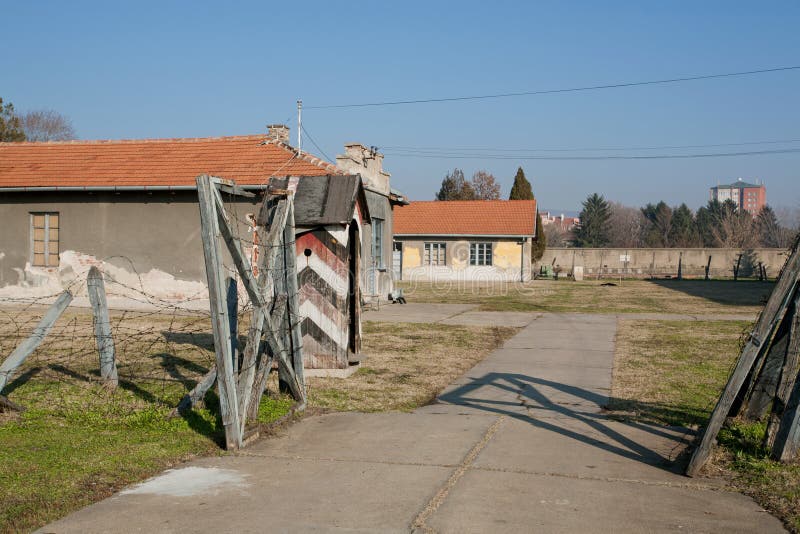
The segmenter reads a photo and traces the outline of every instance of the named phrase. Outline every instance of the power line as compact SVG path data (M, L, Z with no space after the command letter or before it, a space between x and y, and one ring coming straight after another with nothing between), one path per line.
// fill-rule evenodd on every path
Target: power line
M787 66L736 72L702 75L634 82L625 82L578 87L543 90L537 90L481 95L419 99L343 104L311 106L305 106L306 109L336 109L370 107L431 103L492 99L560 93L587 91L674 83L753 75L800 69L800 66Z
M491 152L496 153L509 152L513 153L538 152L581 152L604 151L628 151L674 149L685 149L719 147L757 145L798 143L800 139L785 139L781 140L745 141L747 142L682 145L639 146L627 147L596 147L574 148L506 148L498 147L494 148L486 147L437 147L427 146L423 147L413 146L381 146L381 150L399 150L405 152L415 152L435 154L442 153L473 152Z
M301 125L301 128L313 145L326 159L329 163L333 163L333 160L323 151L315 141L311 135L309 134L304 125Z
M785 149L715 153L685 154L632 155L579 156L542 156L499 154L478 154L474 155L462 154L428 154L393 152L386 151L385 155L391 155L395 157L408 157L450 159L482 159L505 160L537 160L570 161L622 160L647 160L670 159L691 159L762 155L779 154L800 153L800 148Z

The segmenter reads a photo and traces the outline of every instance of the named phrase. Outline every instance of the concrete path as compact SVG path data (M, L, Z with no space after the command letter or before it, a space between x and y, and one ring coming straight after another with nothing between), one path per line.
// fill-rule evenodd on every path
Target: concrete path
M447 388L435 403L408 414L336 414L305 419L278 437L263 440L240 454L194 461L45 527L41 532L317 532L321 531L440 532L784 532L780 522L760 509L752 500L706 479L690 479L674 472L673 461L691 438L680 430L610 421L601 414L609 396L616 320L614 316L561 315L530 316L525 329Z

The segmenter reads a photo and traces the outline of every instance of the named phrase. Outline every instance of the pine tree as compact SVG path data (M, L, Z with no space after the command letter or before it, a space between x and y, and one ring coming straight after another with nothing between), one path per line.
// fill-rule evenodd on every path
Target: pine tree
M767 205L759 213L755 221L758 234L759 244L764 247L773 248L781 248L787 245L788 241L788 232L780 226L776 215L773 209Z
M447 174L443 180L439 191L435 198L440 201L463 200L476 200L476 194L472 184L465 179L462 169L455 168L452 172Z
M535 199L530 182L526 178L522 167L519 167L515 176L514 182L510 192L509 200L533 200ZM546 249L547 240L538 210L537 209L536 220L536 236L532 242L531 256L532 262L536 262L542 258Z
M690 208L684 203L672 210L672 222L669 234L670 247L689 247L696 246L698 241L697 234L697 229L695 223L694 216Z
M580 220L580 224L576 230L574 242L576 247L601 247L605 246L609 243L608 230L608 223L611 215L610 206L603 196L594 193L588 197L583 203L583 208L579 216Z
M510 192L509 200L533 200L534 198L530 182L526 178L523 170L520 166L515 176L513 185Z
M532 262L537 262L543 257L547 244L547 239L542 222L541 217L537 209L536 220L536 236L532 242L531 256Z

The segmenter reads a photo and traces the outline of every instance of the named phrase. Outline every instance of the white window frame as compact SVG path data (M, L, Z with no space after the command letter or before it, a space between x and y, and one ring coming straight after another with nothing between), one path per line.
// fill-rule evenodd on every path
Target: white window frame
M493 247L491 242L470 242L470 253L469 264L472 266L493 266Z
M424 245L423 264L426 266L446 266L446 242L425 242Z

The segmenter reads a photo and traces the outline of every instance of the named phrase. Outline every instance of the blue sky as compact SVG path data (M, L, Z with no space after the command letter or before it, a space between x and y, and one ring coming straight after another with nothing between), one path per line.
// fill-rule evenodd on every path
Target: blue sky
M800 2L409 2L229 2L74 2L8 2L3 8L4 45L0 58L0 95L21 110L52 108L71 118L81 138L187 137L259 133L268 123L289 121L295 139L295 100L302 98L306 106L551 89L800 65ZM349 140L386 148L385 167L393 174L393 184L414 199L431 199L445 173L458 165L468 176L482 168L498 177L507 196L516 167L522 165L543 208L573 210L592 192L632 205L661 200L698 206L706 202L709 186L742 177L766 182L769 202L775 206L800 207L800 153L759 156L683 160L609 161L528 161L516 159L410 157L389 146L491 148L494 155L505 149L558 149L712 144L800 138L800 70L753 76L654 86L464 102L336 110L305 110L303 124L327 155L334 157ZM725 152L746 149L800 148L795 144L650 151L645 153ZM638 154L642 151L620 150L613 154ZM318 152L307 140L303 148Z

